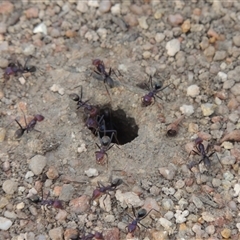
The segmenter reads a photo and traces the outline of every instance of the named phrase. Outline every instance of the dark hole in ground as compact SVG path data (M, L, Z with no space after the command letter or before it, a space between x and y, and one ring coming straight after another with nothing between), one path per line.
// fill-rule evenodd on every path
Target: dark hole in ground
M110 137L112 136L113 132L116 133L117 138L113 136L112 141L112 143L117 143L115 144L123 145L130 142L135 139L138 135L138 131L139 129L136 123L134 118L128 117L127 117L125 112L121 109L114 111L108 106L104 106L100 108L100 116L99 118L103 117L105 124L105 134L103 129L100 130L100 137L104 136L104 134Z

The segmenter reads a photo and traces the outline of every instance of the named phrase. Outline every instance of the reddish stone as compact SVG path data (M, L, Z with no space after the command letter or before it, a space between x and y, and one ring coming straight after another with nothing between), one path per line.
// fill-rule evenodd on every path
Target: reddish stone
M9 14L13 11L14 7L14 6L11 2L7 1L3 1L5 2L0 3L0 14Z

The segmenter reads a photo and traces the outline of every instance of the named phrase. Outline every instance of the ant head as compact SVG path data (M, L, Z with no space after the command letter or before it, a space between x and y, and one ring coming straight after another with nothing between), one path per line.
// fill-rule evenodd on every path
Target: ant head
M26 66L24 69L25 71L30 72L36 72L36 67L34 66Z
M148 94L144 96L143 96L141 100L142 100L142 106L146 107L152 104L153 100L153 97Z
M112 185L116 187L122 184L123 182L123 180L121 179L117 179L119 178L115 179L112 181Z
M145 217L147 213L146 209L140 209L137 213L137 218L141 218Z
M74 93L70 94L69 97L73 100L78 102L80 99L79 95L78 95Z
M155 83L154 85L154 89L157 90L162 88L163 84L161 83Z
M101 138L101 142L103 146L108 146L111 142L111 140L109 136L104 136Z

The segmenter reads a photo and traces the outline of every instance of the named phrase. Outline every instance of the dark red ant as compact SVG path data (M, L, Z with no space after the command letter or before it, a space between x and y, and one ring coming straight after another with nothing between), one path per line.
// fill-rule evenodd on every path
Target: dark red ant
M103 233L101 233L97 231L96 230L94 234L92 233L90 233L86 235L79 238L79 240L92 240L94 238L97 240L104 240L104 238L102 234Z
M104 135L105 136L100 137L100 133L98 130L98 137L100 141L100 147L96 142L97 147L101 150L95 152L96 160L98 164L104 164L104 158L106 154L107 160L106 159L108 165L108 156L106 152L111 149L114 145L114 144L111 145L113 139L113 135L117 140L116 133L116 131L114 130L106 130L105 126L101 125L100 127L100 131L104 131ZM105 135L106 132L111 132L111 137Z
M210 145L207 145L206 149L202 142L203 142L203 138L202 140L199 136L196 140L195 138L195 147L197 151L196 151L193 149L190 153L189 155L193 152L198 155L202 157L199 162L190 162L192 163L188 164L188 168L190 169L196 165L201 163L202 161L208 170L209 169L211 165L210 159L209 158L216 152L214 151L208 155L207 154L209 150Z
M111 77L112 69L110 68L108 73L106 72L104 62L99 59L94 59L93 61L92 59L92 64L96 67L96 71L95 69L94 72L102 76L103 78L104 83L107 83L110 88L113 88L114 86L114 82Z
M98 123L99 112L99 108L100 107L89 104L88 103L89 100L83 101L82 98L83 93L82 92L82 85L81 87L81 94L80 96L74 93L72 94L70 94L70 98L75 101L77 102L77 109L81 108L82 107L84 108L84 112L86 115L87 116L86 125L89 129L93 131L93 132L95 135L99 126Z
M28 62L31 56L30 57L29 56L25 62L24 66L22 66L22 64L17 61L16 63L10 62L12 63L9 63L7 68L5 70L4 74L4 78L5 80L9 80L11 74L12 75L17 76L18 73L21 73L34 72L36 71L36 67L34 66L27 66L27 62Z
M51 206L58 209L64 209L61 201L60 200L48 199L48 198L50 194L50 192L48 192L46 199L43 199L43 189L42 191L42 196L41 200L37 195L35 198L36 199L29 199L33 202L37 204L41 204L39 205L49 208L47 207Z
M24 133L26 130L28 134L28 132L33 130L33 128L36 131L39 131L35 129L34 128L37 122L40 122L44 120L44 116L40 115L41 114L36 114L32 120L27 124L26 118L24 114L25 125L27 125L23 128L20 123L19 123L17 119L15 119L15 120L19 126L21 128L17 130L14 135L15 135L16 138L20 138Z
M121 179L116 179L112 181L110 185L105 186L100 182L98 182L98 187L93 191L92 200L94 200L98 198L104 194L108 194L108 192L113 191L115 191L117 187L123 183L123 180Z
M135 210L132 206L132 210L135 218L134 218L129 215L128 216L134 220L126 226L128 233L132 234L133 237L134 235L135 230L136 232L137 227L139 228L138 224L139 224L144 227L147 228L147 227L140 223L140 221L147 217L150 213L153 210L157 212L160 212L154 209L152 209L148 212L147 213L146 209L140 209L137 213L137 214L136 216Z
M152 105L150 104L154 104L155 100L155 97L159 97L157 98L162 99L156 94L161 91L165 89L166 88L172 84L170 84L162 88L162 86L158 84L156 84L153 86L152 80L152 76L150 76L149 79L149 84L145 84L145 86L149 91L149 93L145 95L141 98L142 104L142 106L146 107ZM150 84L150 88L149 86Z

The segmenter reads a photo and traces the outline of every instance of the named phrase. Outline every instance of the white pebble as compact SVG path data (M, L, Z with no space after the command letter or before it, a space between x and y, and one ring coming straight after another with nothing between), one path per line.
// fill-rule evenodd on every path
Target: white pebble
M240 184L238 183L234 185L234 191L235 191L234 195L235 197L239 195L240 193Z
M173 39L169 41L168 41L166 45L167 54L170 56L175 56L176 53L179 52L180 48L180 43L178 39Z
M24 85L26 82L25 78L23 77L21 77L18 79L21 84Z
M226 141L224 142L220 145L226 149L228 149L228 150L233 148L234 146L232 145L234 144L228 141Z
M180 109L180 110L182 113L183 114L187 116L189 116L193 114L194 113L194 109L192 105L185 105L185 104L181 106Z
M215 109L215 105L214 104L206 103L205 104L201 104L201 109L204 116L209 116L213 114Z
M34 173L32 171L28 171L25 176L25 179L27 179L34 176Z
M89 0L88 2L88 6L97 8L98 6L99 8L99 4L98 0Z
M185 218L189 215L189 211L187 210L182 211L180 210L176 210L176 213L174 215L176 219L176 223L184 223L187 219Z
M209 212L203 212L202 215L203 220L207 222L211 222L215 220L214 216Z
M115 5L111 7L111 13L114 15L119 15L121 12L121 5L119 3L115 4Z
M218 72L218 76L223 82L227 80L227 74L223 72Z
M47 35L47 28L45 24L43 23L41 23L35 27L33 31L33 33L45 33L43 34Z
M168 220L164 218L160 218L158 221L162 227L164 227L165 230L167 230L171 229L172 224L171 221Z
M0 230L6 231L7 230L11 227L12 223L12 221L6 218L2 217L0 217Z
M85 152L87 151L85 143L82 143L81 145L77 150L78 153Z
M87 169L89 170L85 170L85 174L89 177L94 177L99 175L98 171L96 170L98 169L92 168Z
M16 209L20 210L24 208L25 207L25 203L24 202L20 202L22 203L18 203L16 206Z
M115 196L118 201L121 202L122 206L126 206L126 205L130 207L131 206L135 207L139 207L143 205L144 203L144 201L140 199L138 195L132 192L127 192L123 193L119 190L117 190Z
M193 97L193 98L199 95L200 91L199 87L196 85L192 85L188 87L187 90L187 96Z

